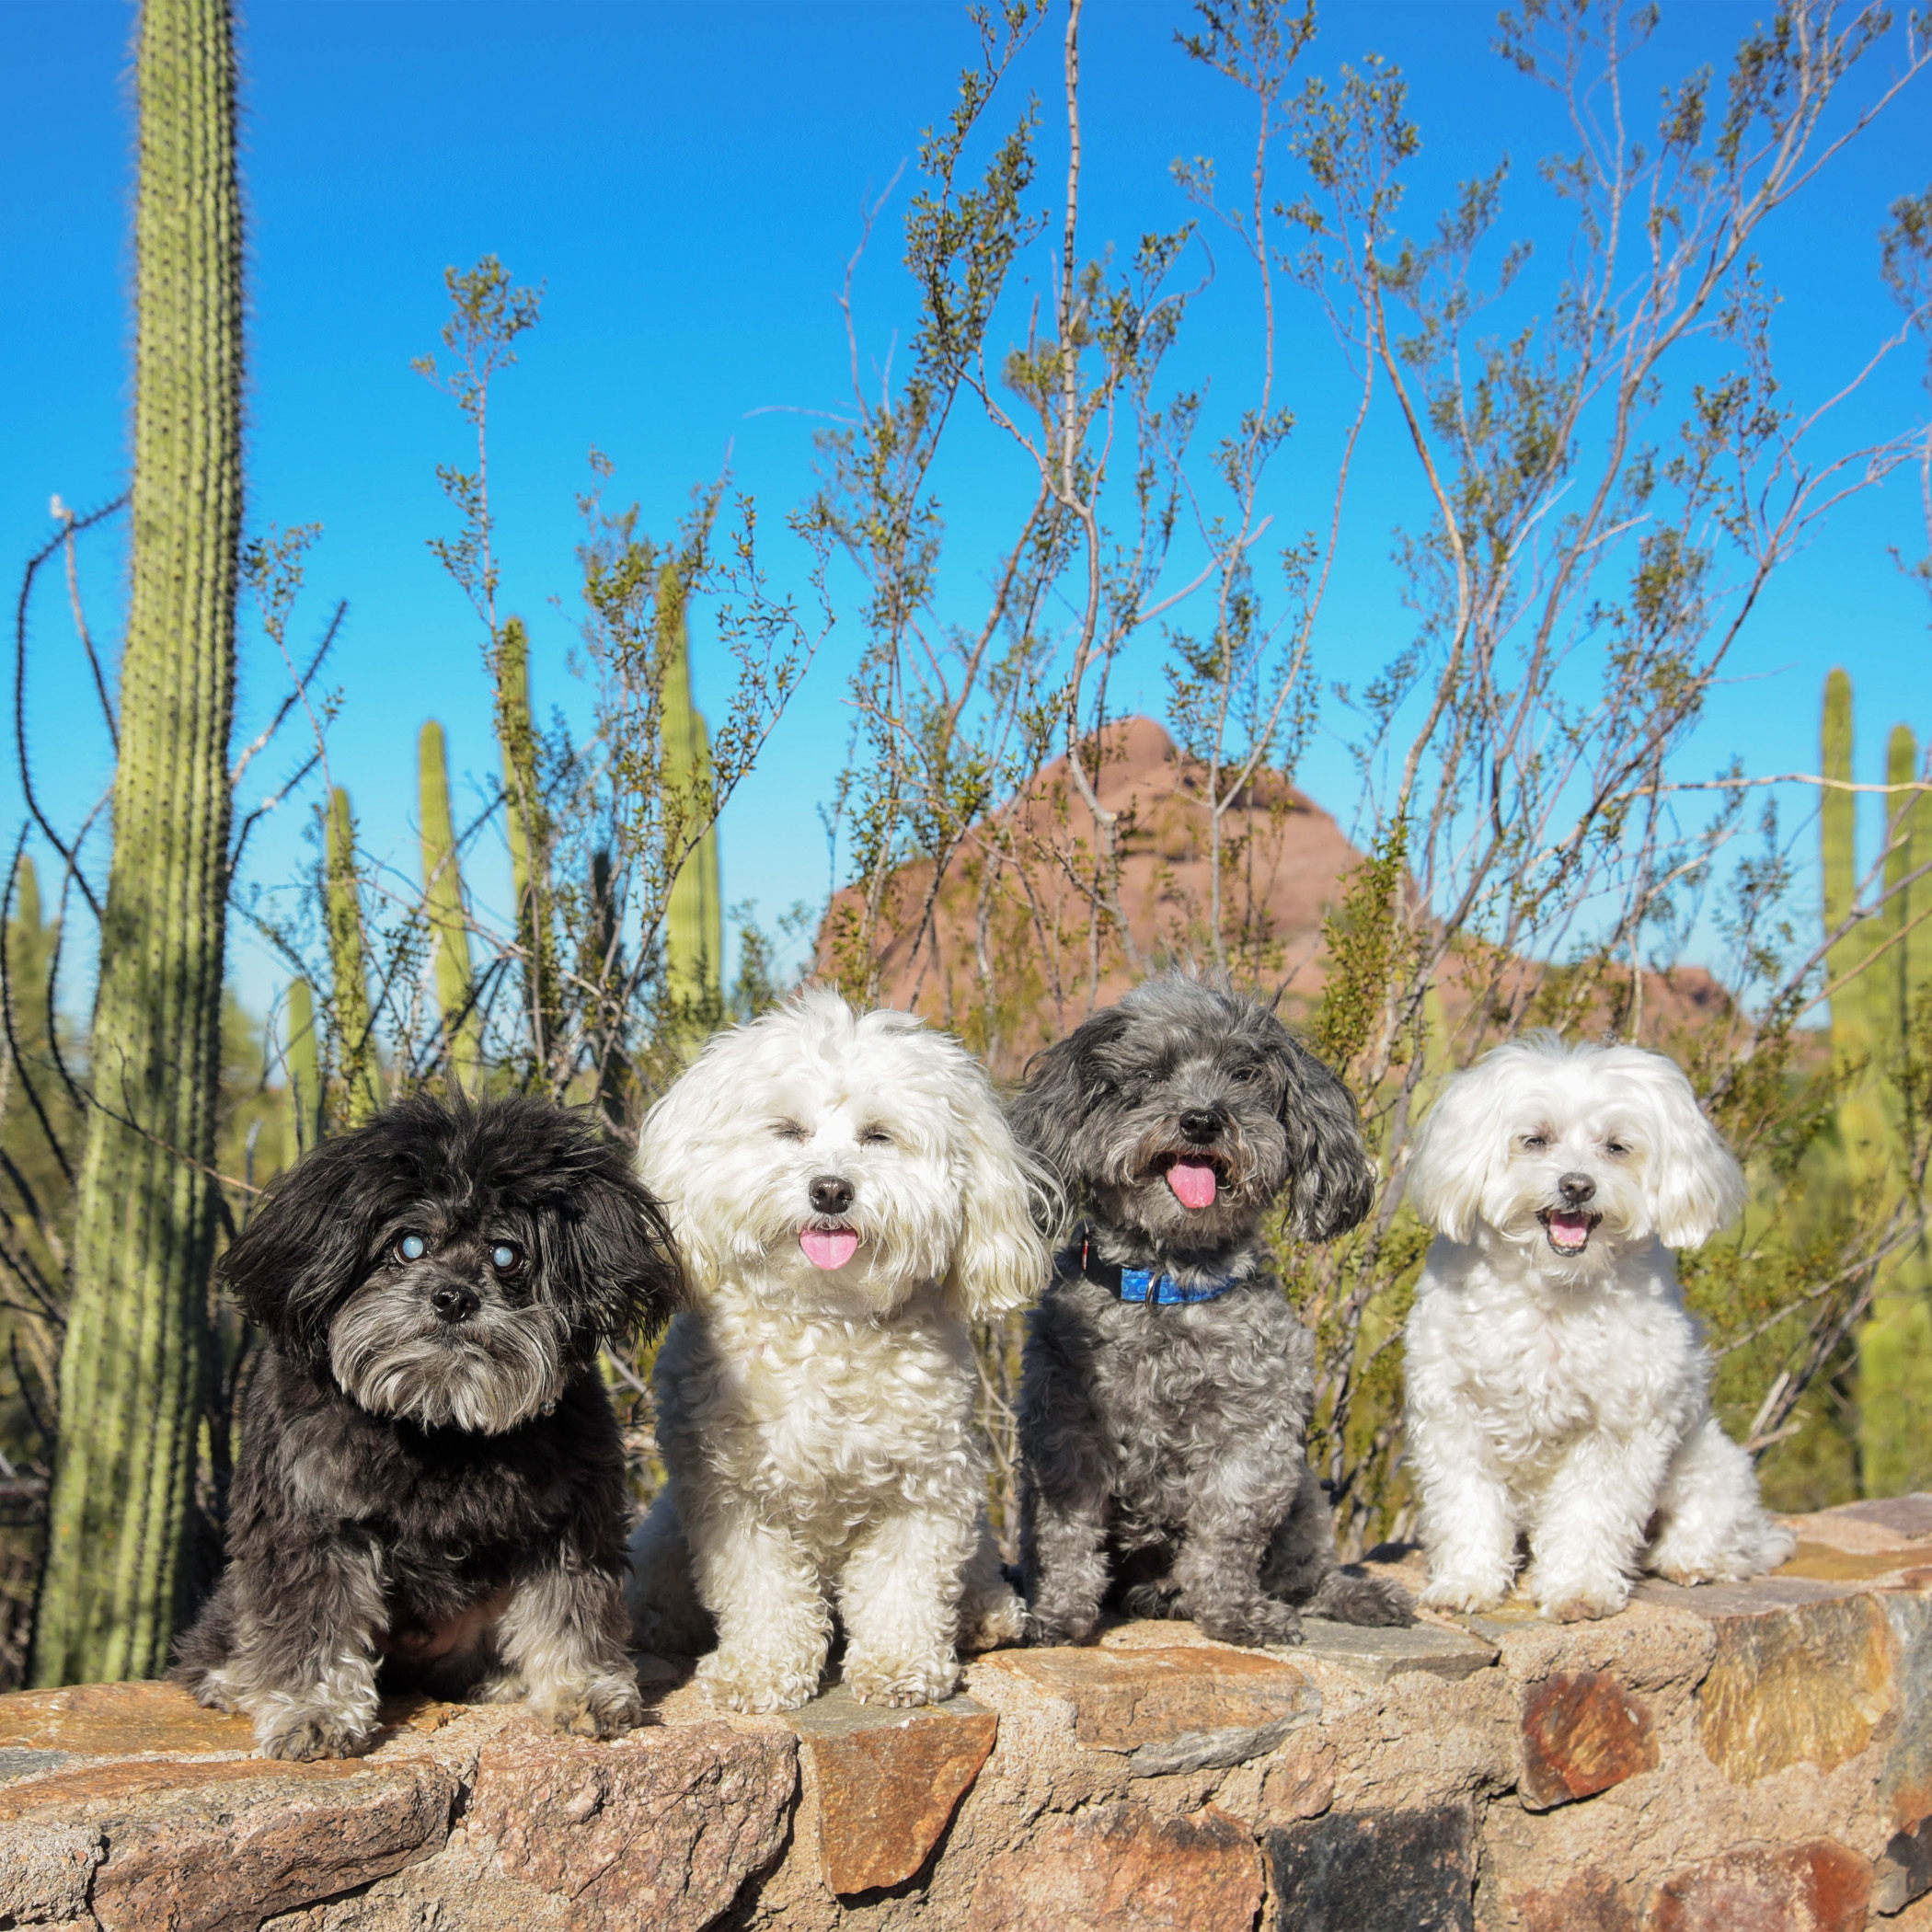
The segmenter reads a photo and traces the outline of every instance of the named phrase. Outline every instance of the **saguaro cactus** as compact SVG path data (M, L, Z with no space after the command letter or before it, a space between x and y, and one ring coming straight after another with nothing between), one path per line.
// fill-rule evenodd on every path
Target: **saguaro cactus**
M480 1069L480 1019L477 1011L467 913L450 803L446 747L442 724L431 719L421 727L419 747L420 804L424 882L431 928L435 937L435 977L450 1069L454 1076L466 1084L476 1082Z
M354 822L347 791L338 787L331 791L328 828L326 866L327 917L335 1021L338 1033L346 1120L352 1127L368 1119L381 1105L378 1065L372 1025L356 857Z
M205 1300L216 1232L213 1187L230 803L227 765L234 689L234 612L241 508L242 224L235 148L236 76L227 0L145 0L134 61L139 124L134 261L136 305L130 597L122 666L113 842L89 1052L94 1095L78 1184L57 1455L32 1671L40 1685L158 1673L183 1611L194 1510L195 1454L209 1352Z
M671 1025L686 1052L693 1052L722 1016L723 927L716 827L711 825L679 866L671 885L666 911L664 950L667 1002ZM694 702L683 581L674 564L665 564L659 574L657 615L659 649L663 670L661 706L661 762L664 787L681 803L667 834L681 846L688 841L693 813L711 814L713 777L707 727Z
M1831 949L1826 966L1833 984L1832 1039L1834 1064L1846 1083L1836 1119L1846 1179L1855 1194L1890 1200L1909 1184L1911 1131L1900 1074L1915 1004L1926 995L1926 949L1911 921L1911 900L1924 890L1905 885L1925 844L1915 822L1924 809L1916 790L1916 742L1910 729L1900 724L1891 733L1887 755L1885 903L1876 914L1855 922ZM1869 1316L1857 1333L1859 1444L1862 1481L1868 1493L1891 1494L1932 1478L1932 1402L1926 1394L1922 1365L1932 1354L1932 1278L1922 1245L1881 1265ZM1853 911L1860 876L1855 840L1857 794L1828 786L1820 809L1826 932L1835 932ZM1853 774L1852 687L1843 670L1834 670L1826 684L1823 739L1823 776L1848 785Z
M527 632L520 617L506 620L497 651L498 679L496 722L503 764L518 942L523 963L524 995L534 1050L540 1059L549 1054L561 1023L557 1003L558 972L551 917L548 868L550 829L542 794L537 740L529 695Z
M305 1151L320 1139L322 1124L320 1064L315 1021L313 990L305 979L292 982L288 994L285 1024L285 1059L293 1126L293 1147L296 1156Z

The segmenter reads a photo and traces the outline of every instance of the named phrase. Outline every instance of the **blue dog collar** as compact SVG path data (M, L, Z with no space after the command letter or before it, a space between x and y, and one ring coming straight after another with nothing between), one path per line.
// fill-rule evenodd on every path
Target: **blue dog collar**
M1198 1305L1217 1299L1237 1285L1241 1277L1230 1276L1192 1287L1184 1286L1167 1275L1122 1267L1092 1256L1088 1236L1083 1230L1079 1243L1056 1258L1055 1273L1067 1280L1084 1278L1106 1288L1121 1301L1154 1306Z
M1163 1305L1196 1304L1216 1300L1236 1284L1232 1277L1190 1288L1178 1283L1170 1277L1122 1267L1121 1273L1120 1297L1121 1301Z

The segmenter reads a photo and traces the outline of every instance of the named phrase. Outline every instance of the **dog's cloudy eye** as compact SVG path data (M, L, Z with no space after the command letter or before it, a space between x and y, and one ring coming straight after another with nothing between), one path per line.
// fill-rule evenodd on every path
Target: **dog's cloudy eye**
M523 1252L515 1244L504 1241L494 1244L490 1251L491 1264L499 1273L512 1273L522 1264Z
M408 1232L399 1236L395 1245L395 1253L400 1260L412 1262L422 1258L427 1251L427 1241L419 1234Z
M1547 1137L1540 1134L1532 1134L1524 1136L1522 1144L1527 1151L1542 1151L1547 1144Z

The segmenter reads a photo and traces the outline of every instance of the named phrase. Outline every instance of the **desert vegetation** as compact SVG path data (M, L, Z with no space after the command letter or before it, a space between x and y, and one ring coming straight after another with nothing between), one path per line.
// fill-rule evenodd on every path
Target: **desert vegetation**
M1531 250L1511 226L1517 174L1501 158L1439 211L1413 192L1419 143L1403 75L1304 6L1205 0L1178 20L1175 52L1225 90L1235 152L1176 165L1181 219L1099 233L1088 212L1109 157L1082 136L1083 0L1012 0L974 14L979 55L921 142L914 179L871 209L844 284L853 394L818 439L810 498L761 510L723 477L697 480L682 526L651 535L592 450L573 585L590 728L548 714L527 627L502 602L489 410L521 356L542 354L542 296L491 257L445 274L449 320L418 368L450 401L445 525L426 535L472 627L495 726L500 781L480 812L458 815L442 725L420 721L420 871L379 863L331 766L330 620L303 598L312 527L245 524L240 507L241 245L234 166L232 24L223 0L147 0L142 14L134 452L130 500L57 521L23 574L16 689L63 621L93 662L116 788L84 824L56 824L35 801L36 715L16 706L24 796L0 953L5 1590L0 1674L60 1681L153 1672L214 1559L247 1338L210 1290L210 1265L265 1179L304 1147L423 1083L531 1090L598 1109L624 1133L712 1029L780 996L786 936L726 915L732 796L837 638L853 730L824 807L842 869L828 903L806 910L810 972L957 1029L1004 1076L1150 969L1179 962L1275 999L1357 1093L1386 1188L1366 1225L1327 1249L1280 1241L1283 1280L1320 1345L1317 1458L1351 1552L1407 1532L1398 1334L1426 1239L1399 1200L1411 1134L1441 1079L1524 1027L1627 1037L1676 1054L1754 1180L1745 1223L1685 1262L1718 1359L1722 1412L1788 1508L1932 1484L1924 1176L1932 1136L1932 806L1914 722L1834 673L1810 771L1765 772L1699 728L1776 576L1816 530L1888 478L1920 494L1932 557L1932 429L1922 415L1875 437L1854 405L1876 370L1932 349L1932 191L1903 181L1872 257L1897 316L1816 397L1779 384L1759 231L1821 183L1877 116L1920 112L1925 24L1876 7L1788 0L1715 72L1689 66L1660 100L1628 78L1635 59L1670 47L1670 17L1615 0L1526 0L1500 17L1499 77L1550 90L1571 138L1537 165L1570 224L1563 248ZM1409 630L1373 663L1331 641L1330 581L1371 425L1402 454L1410 516L1388 533ZM251 872L235 786L255 760L281 757L275 808L313 813L312 866L295 880ZM105 518L132 518L132 586L119 663L89 633L71 560ZM1010 1529L1018 1317L980 1336L997 1519ZM1206 389L1170 374L1207 300L1246 305L1255 355ZM903 255L918 323L895 361L875 360L857 268L888 245ZM282 964L285 993L260 1021L222 995L226 921L245 921ZM286 695L257 740L230 742L236 653L279 672ZM966 441L991 553L962 553L935 479ZM479 839L502 835L513 863L513 917L481 914L464 878ZM1296 776L1317 729L1346 738L1356 795L1311 799ZM610 1362L645 1489L653 1480L647 1362ZM730 666L729 704L707 719L691 678L695 612ZM1327 320L1332 364L1292 367L1281 346L1291 303ZM1015 63L1042 40L1058 51L1052 107L1018 95ZM161 272L173 233L149 207L196 210L195 273ZM1345 398L1328 447L1294 443L1312 385ZM1164 717L1122 708L1129 667L1159 665ZM1883 785L1854 782L1857 730L1890 733ZM161 173L182 152L213 171L185 190ZM154 615L164 584L191 609Z

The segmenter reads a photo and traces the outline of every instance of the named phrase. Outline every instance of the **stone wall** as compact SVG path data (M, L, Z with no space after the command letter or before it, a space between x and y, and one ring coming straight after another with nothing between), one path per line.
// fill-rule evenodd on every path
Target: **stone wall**
M1596 1625L1549 1626L1526 1607L1389 1633L1314 1625L1304 1649L1260 1654L1202 1642L1186 1624L1120 1625L1096 1649L997 1652L972 1664L964 1695L933 1711L876 1712L833 1692L785 1720L720 1717L656 1659L643 1664L661 1722L610 1744L548 1736L515 1710L397 1707L377 1748L353 1763L282 1766L249 1757L247 1729L152 1684L0 1697L0 1924L208 1932L500 1932L506 1927L700 1932L708 1927L994 1932L1767 1932L1932 1931L1932 1495L1797 1518L1799 1557L1763 1584L1690 1591L1647 1582L1629 1611ZM1415 1557L1388 1567L1418 1582Z

